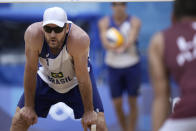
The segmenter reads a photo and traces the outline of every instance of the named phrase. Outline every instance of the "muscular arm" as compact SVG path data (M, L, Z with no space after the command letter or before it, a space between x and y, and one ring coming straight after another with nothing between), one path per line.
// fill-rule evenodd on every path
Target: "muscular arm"
M153 127L153 131L158 131L158 130L162 125L168 116L168 114L170 110L170 105L169 101L170 91L168 76L167 71L164 64L163 57L163 52L164 48L163 37L161 33L157 33L153 38L150 45L149 52L149 60L150 72L152 84L154 91L154 97L152 111Z
M93 111L94 107L93 109L92 94L92 87L90 78L88 70L88 56L90 41L88 35L83 31L79 28L76 28L77 31L73 31L76 32L72 34L75 36L75 37L71 44L69 45L71 45L69 49L70 53L72 56L74 61L74 65L76 76L78 80L79 84L79 88L81 95L84 107L84 112Z
M25 65L24 80L25 104L26 107L30 107L34 109L34 102L35 94L36 82L36 78L38 62L38 58L41 39L41 37L36 29L37 27L36 25L32 25L26 30L24 38L25 40L25 49L26 61Z

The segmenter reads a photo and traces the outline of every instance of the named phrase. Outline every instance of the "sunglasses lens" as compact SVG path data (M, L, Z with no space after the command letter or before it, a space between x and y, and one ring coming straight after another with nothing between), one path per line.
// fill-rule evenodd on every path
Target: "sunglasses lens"
M63 26L62 28L60 27L57 27L53 28L53 29L55 33L59 33L63 31Z
M44 26L44 28L45 32L50 33L52 32L52 28L48 26Z

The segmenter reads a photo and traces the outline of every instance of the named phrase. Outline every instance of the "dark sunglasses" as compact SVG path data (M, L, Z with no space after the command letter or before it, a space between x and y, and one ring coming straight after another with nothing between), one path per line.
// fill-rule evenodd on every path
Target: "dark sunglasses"
M57 27L59 26L55 27L45 26L43 27L45 32L50 33L52 32L52 30L56 33L61 33L63 30L65 26L63 27Z

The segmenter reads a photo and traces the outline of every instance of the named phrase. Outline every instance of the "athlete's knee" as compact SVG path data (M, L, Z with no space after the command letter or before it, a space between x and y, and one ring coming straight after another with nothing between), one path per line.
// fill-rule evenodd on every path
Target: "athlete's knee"
M104 113L103 112L99 112L98 115L98 117L96 125L97 129L96 127L97 131L107 131L106 122L105 123Z
M22 118L20 112L20 108L17 107L16 112L12 120L12 122L11 126L10 131L27 131L27 129L31 126L29 125L28 125L26 121Z

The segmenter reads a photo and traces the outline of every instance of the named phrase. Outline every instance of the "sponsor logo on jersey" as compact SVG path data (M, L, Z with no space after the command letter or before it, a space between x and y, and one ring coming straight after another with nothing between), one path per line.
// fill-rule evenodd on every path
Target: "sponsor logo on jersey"
M57 73L51 72L51 76L54 78L63 78L64 77L62 72Z
M64 77L63 73L61 72L57 73L51 72L51 76L48 76L48 80L54 84L62 84L70 82L70 81L73 79L69 77L71 76Z

